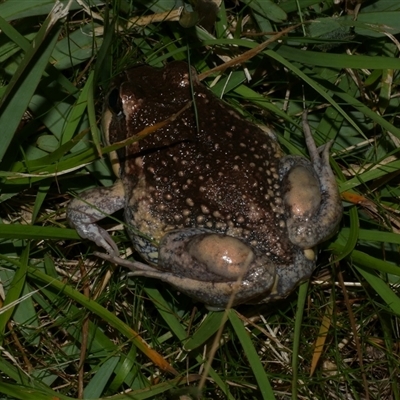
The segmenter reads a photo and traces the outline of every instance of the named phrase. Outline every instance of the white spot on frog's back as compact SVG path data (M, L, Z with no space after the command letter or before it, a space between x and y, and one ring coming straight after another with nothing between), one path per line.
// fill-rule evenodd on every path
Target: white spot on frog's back
M260 205L257 204L253 202L249 202L248 207L249 211L247 216L248 218L251 222L256 223L261 220L264 216L265 215L264 212L260 206Z
M166 227L166 223L159 218L159 213L163 214L167 207L162 203L157 204L156 210L154 207L154 192L150 193L147 187L146 180L142 177L136 186L132 190L128 205L126 212L126 220L128 227L133 226L138 231L149 237L154 238L154 240L159 241L165 233Z

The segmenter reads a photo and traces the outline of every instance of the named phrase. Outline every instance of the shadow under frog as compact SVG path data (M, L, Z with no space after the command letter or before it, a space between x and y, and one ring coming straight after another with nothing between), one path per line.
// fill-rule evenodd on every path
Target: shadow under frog
M342 207L335 179L329 164L329 143L317 150L305 117L303 121L305 137L311 161L299 156L284 156L274 137L241 117L229 106L214 96L198 79L195 71L183 62L174 62L161 69L144 66L126 71L117 78L107 97L103 115L103 130L106 142L110 144L135 136L145 128L170 118L191 101L192 105L176 119L145 138L122 149L111 157L118 178L113 187L94 189L84 192L70 203L67 212L68 221L82 237L91 240L108 252L101 257L131 269L134 275L161 279L192 298L215 308L225 308L233 294L233 306L243 303L261 303L285 297L302 281L309 278L315 267L314 247L335 233L342 215ZM105 216L123 208L129 233L135 248L149 265L120 259L118 248L108 233L96 223ZM133 232L141 231L152 242Z

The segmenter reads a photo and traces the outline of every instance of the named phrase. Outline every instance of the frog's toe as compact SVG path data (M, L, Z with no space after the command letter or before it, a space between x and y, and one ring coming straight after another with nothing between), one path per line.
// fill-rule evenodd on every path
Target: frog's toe
M67 218L69 223L71 227L75 228L80 237L91 240L99 246L106 250L109 254L118 255L119 251L117 246L114 241L105 229L102 228L95 223L94 223L92 214L86 213L78 208L78 209L73 208L74 202L72 202L69 207L67 211Z

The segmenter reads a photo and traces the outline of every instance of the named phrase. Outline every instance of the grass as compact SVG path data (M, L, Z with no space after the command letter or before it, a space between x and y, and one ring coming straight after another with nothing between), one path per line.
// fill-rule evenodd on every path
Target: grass
M195 10L208 31L195 24L197 14L189 12L185 20L167 22L163 13L175 7L175 2L133 3L119 1L106 5L92 0L90 9L73 2L67 15L58 20L46 18L54 3L46 0L27 2L7 0L0 3L0 179L0 278L2 284L0 318L0 391L2 398L35 399L111 398L116 399L175 399L179 398L230 399L400 399L399 196L399 61L400 6L397 0L370 0L362 2L359 10L348 10L332 1L290 0L281 3L249 1L222 4L214 21L199 1ZM318 146L334 138L331 160L346 209L338 234L321 246L317 269L310 283L304 283L286 300L261 306L242 306L226 312L211 312L161 283L148 279L131 279L122 268L115 269L92 255L95 246L81 239L65 222L65 208L72 196L93 186L110 186L115 178L105 155L113 149L102 146L98 125L103 95L112 76L126 68L144 63L159 67L173 59L186 60L205 76L203 82L250 120L272 127L286 153L307 155L300 126L303 102L309 110L309 120ZM114 238L123 252L130 244L117 215L101 224L116 231ZM236 57L241 64L207 75L207 71ZM278 38L273 35L289 27L294 29ZM148 16L155 14L160 18L149 21Z

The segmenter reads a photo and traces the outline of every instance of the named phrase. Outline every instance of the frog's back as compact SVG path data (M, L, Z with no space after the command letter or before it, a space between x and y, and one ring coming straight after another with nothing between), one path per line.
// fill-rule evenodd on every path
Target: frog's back
M241 238L255 247L259 247L275 261L290 263L294 247L287 239L283 205L278 174L281 151L276 141L256 126L239 117L233 109L215 97L198 80L194 73L191 86L187 64L174 62L161 70L145 67L140 67L127 72L129 86L126 90L125 106L133 110L125 121L126 133L119 127L117 131L119 136L110 137L111 143L121 140L138 133L147 127L169 118L193 99L193 104L176 119L139 142L128 147L119 154L122 161L121 174L127 193L127 219L135 228L157 240L167 231L178 228L203 228Z

